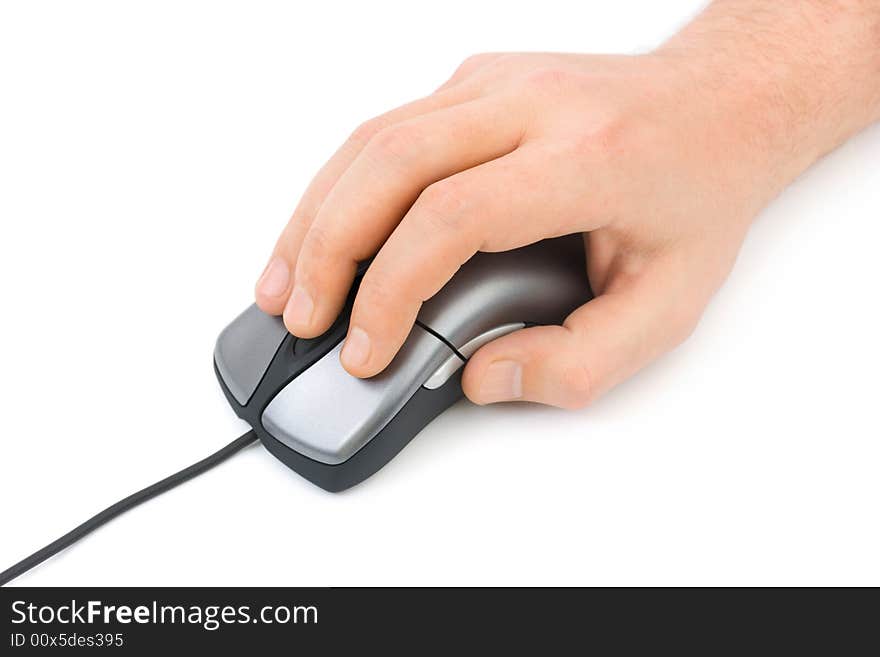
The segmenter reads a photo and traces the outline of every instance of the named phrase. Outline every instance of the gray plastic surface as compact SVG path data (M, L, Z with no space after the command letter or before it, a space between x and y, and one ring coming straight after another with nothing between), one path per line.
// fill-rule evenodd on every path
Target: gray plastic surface
M264 374L281 343L288 333L281 318L265 314L255 305L251 305L222 331L215 345L214 358L219 372L229 390L240 404L246 405Z
M458 348L458 354L468 359L481 347L489 342L515 331L526 327L521 321L496 327L477 336ZM465 361L454 353L440 365L424 384L425 388L432 390L439 388L456 372L464 365Z
M439 365L455 352L420 326L414 326L403 346L391 363L381 374L368 379L359 379L344 371L339 359L342 344L338 345L280 391L266 408L262 416L262 424L265 430L279 441L303 455L322 463L334 465L346 461L383 429Z
M443 337L458 350L475 337L499 326L519 322L542 324L558 324L573 310L591 298L585 263L583 237L579 234L547 240L516 250L498 253L480 253L464 264L449 283L423 305L418 316L419 321Z

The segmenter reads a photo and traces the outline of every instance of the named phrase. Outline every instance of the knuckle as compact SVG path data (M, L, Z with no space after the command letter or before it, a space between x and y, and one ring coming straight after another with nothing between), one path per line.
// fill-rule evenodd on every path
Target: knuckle
M491 52L482 52L470 55L466 60L468 62L479 65L484 64L497 58L505 56L505 53Z
M621 108L614 108L604 109L601 114L586 125L581 135L571 142L578 153L585 153L598 154L603 157L610 158L620 156L637 149L643 150L651 147L651 140L650 133L637 117Z
M402 163L410 160L414 153L418 153L422 138L420 130L407 123L403 123L381 129L369 142L365 150L373 160L385 163Z
M457 68L453 78L459 78L464 75L471 73L486 66L494 66L499 62L507 61L512 55L508 53L501 53L486 52L469 55Z
M568 409L577 409L586 407L594 401L595 391L592 374L585 364L567 366L561 373L561 380L563 395L561 406Z
M527 56L525 56L521 53L513 52L507 52L496 57L489 62L489 66L490 66L498 70L507 70L512 68L519 63L523 63Z
M462 227L462 222L468 202L465 195L458 184L448 179L431 185L423 191L419 198L416 216L431 232L440 231L459 231Z
M487 61L486 53L477 53L479 54L467 56L455 70L452 78L456 78L466 74L479 68Z
M304 198L295 210L288 223L289 227L294 230L298 231L300 235L304 236L315 220L319 206L309 198Z
M317 212L311 207L300 207L294 212L289 221L290 227L299 230L307 229L312 223Z
M383 315L382 309L388 308L398 298L397 287L394 278L390 272L383 268L371 266L363 278L358 289L357 297L358 315L368 314L363 311L368 309L368 313L371 317L376 314Z
M525 86L533 92L544 94L557 94L565 91L572 87L574 82L580 77L577 73L567 70L558 66L549 66L536 69L530 72L525 76L524 81Z
M303 260L310 258L313 260L320 260L330 253L333 241L326 227L319 222L314 222L310 228L304 241L302 249Z
M348 143L355 148L360 149L366 146L374 136L380 132L388 126L388 121L382 116L378 116L361 123L351 134L348 139Z
M463 73L476 69L491 60L493 56L491 53L478 53L469 56L463 60L456 70L456 74Z
M690 299L686 299L678 303L666 305L656 310L651 319L646 322L644 341L646 345L645 352L645 358L674 349L687 340L697 328L705 306L697 301ZM649 326L654 327L651 331Z

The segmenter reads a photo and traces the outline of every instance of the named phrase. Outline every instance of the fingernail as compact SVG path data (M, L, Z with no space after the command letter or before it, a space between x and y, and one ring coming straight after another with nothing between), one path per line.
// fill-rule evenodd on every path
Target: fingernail
M342 351L341 356L344 365L351 367L357 367L366 363L370 355L371 347L370 339L367 333L359 327L354 327L350 331Z
M277 256L273 256L270 260L258 282L258 289L260 293L270 297L275 297L279 296L285 292L289 284L290 278L290 270L288 264L281 258Z
M480 400L485 403L491 403L518 399L522 397L522 366L518 362L511 360L501 360L492 363L487 369L480 384Z
M312 298L308 292L300 286L296 286L290 296L285 313L285 321L296 326L305 327L309 325L314 309L314 303Z

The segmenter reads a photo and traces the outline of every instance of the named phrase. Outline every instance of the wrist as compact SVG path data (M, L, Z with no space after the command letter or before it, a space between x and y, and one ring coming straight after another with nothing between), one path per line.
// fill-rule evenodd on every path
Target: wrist
M817 159L880 117L880 1L854 0L832 3L807 0L794 4L719 0L652 54L685 74L694 92L707 101L711 120L741 145L747 155L760 164L769 185L768 193L772 196Z

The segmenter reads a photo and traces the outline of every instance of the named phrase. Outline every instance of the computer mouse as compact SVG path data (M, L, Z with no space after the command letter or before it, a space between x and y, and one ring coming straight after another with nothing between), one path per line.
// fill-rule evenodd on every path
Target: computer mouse
M384 371L369 379L358 379L343 370L339 357L362 267L342 312L331 328L318 338L300 339L288 333L280 317L267 315L253 304L221 331L214 350L214 367L221 386L234 411L251 426L269 452L311 482L328 491L338 492L360 483L386 465L429 422L463 396L460 380L464 363L484 344L510 332L536 324L560 324L569 313L590 299L582 235L570 235L499 253L480 253L471 258L437 294L424 303L402 348Z

